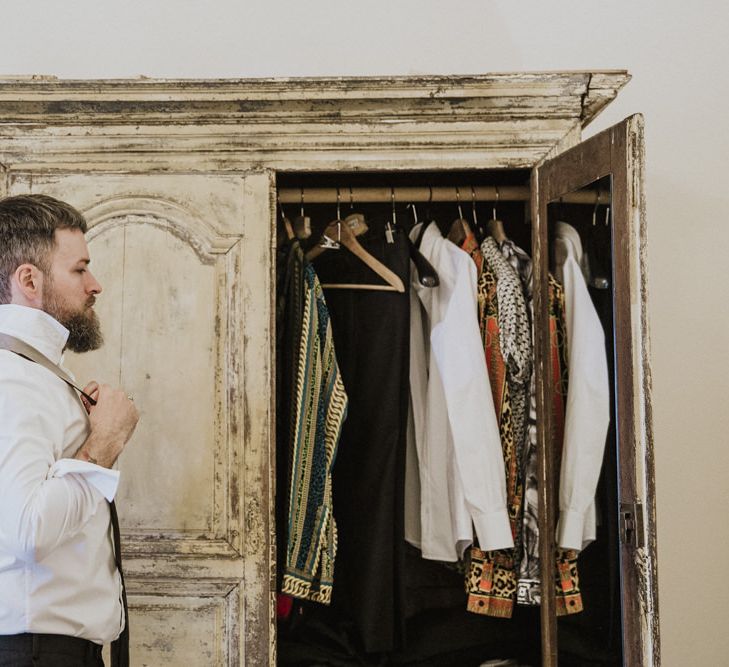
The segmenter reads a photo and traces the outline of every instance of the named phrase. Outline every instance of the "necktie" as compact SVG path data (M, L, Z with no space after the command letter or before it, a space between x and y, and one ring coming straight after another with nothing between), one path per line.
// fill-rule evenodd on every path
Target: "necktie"
M127 600L121 560L121 544L119 522L115 502L111 501L110 506L111 522L113 535L115 560L122 582L122 598L125 621L125 627L118 639L111 644L111 661L112 667L129 667L129 621Z

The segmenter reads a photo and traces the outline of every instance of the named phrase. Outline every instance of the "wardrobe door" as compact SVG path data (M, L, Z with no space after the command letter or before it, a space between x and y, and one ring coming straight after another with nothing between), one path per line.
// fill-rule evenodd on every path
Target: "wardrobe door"
M535 279L535 313L539 426L540 462L540 525L542 565L542 581L550 580L549 573L554 572L555 520L558 511L556 485L559 470L550 435L553 428L551 410L545 409L553 379L548 359L549 335L547 318L549 239L564 207L575 204L593 215L592 222L583 223L583 231L588 234L599 225L604 225L606 256L609 260L603 276L593 276L593 281L607 281L606 319L612 322L612 331L605 331L613 382L612 415L616 435L606 445L616 464L616 495L608 510L615 515L602 518L618 526L619 540L614 552L619 564L619 599L622 633L622 662L626 665L653 665L659 663L654 476L650 396L650 384L645 265L646 260L643 185L643 118L637 114L533 169L533 249L538 270ZM558 652L554 588L544 586L542 608L543 666L556 665Z
M250 174L10 174L9 193L42 192L68 201L84 213L90 226L87 236L94 272L104 288L96 303L106 340L101 350L81 355L68 354L66 361L82 385L92 379L124 387L134 398L142 417L131 442L120 458L121 482L117 498L130 611L131 661L133 665L268 665L272 655L272 542L270 537L272 385L272 268L273 174Z

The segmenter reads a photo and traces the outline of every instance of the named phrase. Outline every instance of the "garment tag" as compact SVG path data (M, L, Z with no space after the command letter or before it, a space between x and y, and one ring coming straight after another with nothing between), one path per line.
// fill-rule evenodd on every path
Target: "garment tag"
M294 233L298 239L307 239L312 235L311 224L311 220L309 216L300 215L295 218L293 224Z
M386 239L388 244L394 244L394 237L393 230L392 226L390 222L387 222L385 232Z

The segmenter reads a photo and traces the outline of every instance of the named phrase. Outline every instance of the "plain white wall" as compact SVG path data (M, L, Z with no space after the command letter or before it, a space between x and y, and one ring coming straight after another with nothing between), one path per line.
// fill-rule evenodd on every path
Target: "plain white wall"
M453 0L447 3L427 0L268 2L163 0L43 2L0 2L0 74L54 74L63 78L158 77L232 77L455 73L482 73L491 71L626 68L634 79L588 131L588 135L638 111L646 115L650 289L658 498L660 602L663 665L729 665L729 634L725 627L729 538L727 475L729 468L729 355L727 298L729 238L729 137L725 109L729 104L728 47L729 4L717 0L580 2Z

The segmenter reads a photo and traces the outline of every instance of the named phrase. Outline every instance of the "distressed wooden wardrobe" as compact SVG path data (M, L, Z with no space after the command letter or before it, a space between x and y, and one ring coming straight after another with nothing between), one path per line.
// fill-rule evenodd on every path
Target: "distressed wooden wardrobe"
M105 289L98 304L107 339L101 351L70 360L78 377L120 383L134 395L143 415L136 436L121 460L122 484L119 500L132 621L133 665L275 665L274 412L274 273L277 179L296 184L296 175L366 173L388 185L387 175L468 173L474 176L530 169L531 251L537 267L535 314L538 329L546 291L548 230L555 202L575 201L573 193L601 179L611 188L613 328L616 441L612 444L619 477L620 569L623 664L659 665L655 524L646 297L642 119L635 116L581 144L581 132L630 78L624 71L471 75L467 76L253 80L148 80L62 81L49 76L0 80L0 196L41 191L69 201L86 214L94 270ZM545 595L542 610L542 665L558 664L553 592ZM544 363L545 338L536 337L541 447L548 441L549 412L542 409L550 368ZM543 526L554 525L555 507L549 486L555 475L549 450L541 455Z

